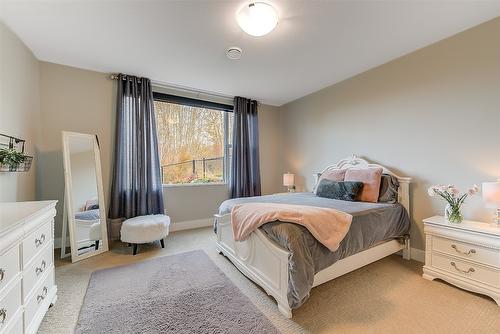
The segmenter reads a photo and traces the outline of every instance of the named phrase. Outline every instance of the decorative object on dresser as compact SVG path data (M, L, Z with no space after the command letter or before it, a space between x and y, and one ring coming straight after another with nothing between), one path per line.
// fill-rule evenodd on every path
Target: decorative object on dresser
M424 220L424 230L426 237L425 265L423 269L423 277L430 280L438 278L464 289L489 296L500 306L500 228L495 225L471 221L464 221L460 224L451 224L444 217L436 216Z
M488 207L496 209L496 216L494 220L493 219L494 224L500 225L500 180L497 180L497 182L486 182L482 184L482 189L483 199L487 206Z
M477 185L473 185L468 191L464 193L460 193L460 190L453 185L436 185L438 186L433 186L428 189L428 193L430 197L439 196L447 202L445 209L444 216L447 221L454 223L461 223L464 217L460 210L462 205L467 197L473 195L477 193L479 189Z
M0 203L0 333L36 333L43 318L48 309L57 299L57 288L55 284L53 246L53 228L56 201L41 201L33 202Z
M66 238L67 234L66 227L69 226L72 263L107 251L108 251L107 225L101 173L100 152L98 141L96 135L62 131L65 184L65 204L64 208L61 249L61 256L64 257L66 252Z
M295 192L295 185L294 178L294 174L292 173L286 172L288 173L283 174L283 186L287 187L287 191L290 192Z

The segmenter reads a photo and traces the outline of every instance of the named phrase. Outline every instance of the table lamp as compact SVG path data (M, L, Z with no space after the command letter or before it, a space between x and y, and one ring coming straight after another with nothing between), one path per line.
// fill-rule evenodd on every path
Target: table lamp
M290 173L287 173L283 174L283 185L287 187L288 192L293 192L295 191L294 178L294 174Z
M495 223L500 226L500 179L495 182L484 182L482 185L482 196L483 200L486 204L487 207L497 209Z

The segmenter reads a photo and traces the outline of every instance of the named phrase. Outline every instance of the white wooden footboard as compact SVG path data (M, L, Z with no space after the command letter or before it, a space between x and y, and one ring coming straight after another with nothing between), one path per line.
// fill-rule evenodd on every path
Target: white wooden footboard
M217 221L217 242L216 246L217 250L229 258L234 265L244 274L260 286L277 301L279 311L287 317L291 319L292 314L288 304L287 294L288 286L288 266L289 252L285 250L268 238L259 230L254 231L247 240L240 242L233 239L230 214L214 216Z
M290 253L265 236L263 232L258 229L250 234L249 238L242 242L234 241L231 224L231 214L215 215L217 226L217 240L216 245L217 251L223 254L244 274L260 286L277 301L279 311L288 318L292 318L292 312L288 304L287 292L288 288L288 262ZM390 255L403 250L404 258L409 248L408 238L396 239L381 243L368 249L338 261L331 266L317 273L314 278L313 287L317 286Z

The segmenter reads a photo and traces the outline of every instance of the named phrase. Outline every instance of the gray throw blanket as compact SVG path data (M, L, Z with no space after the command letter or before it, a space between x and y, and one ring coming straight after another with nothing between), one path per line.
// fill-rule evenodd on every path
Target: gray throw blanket
M278 221L264 224L260 228L268 237L290 252L289 270L288 302L291 309L296 309L307 300L314 281L314 275L337 261L366 249L380 242L404 236L410 231L410 221L406 209L399 203L391 204L381 203L351 202L318 197L312 193L292 193L233 199L224 201L219 208L219 214L230 213L234 205L252 202L257 203L281 203L332 208L354 215L349 232L342 241L337 251L333 252L317 241L305 227L296 224Z

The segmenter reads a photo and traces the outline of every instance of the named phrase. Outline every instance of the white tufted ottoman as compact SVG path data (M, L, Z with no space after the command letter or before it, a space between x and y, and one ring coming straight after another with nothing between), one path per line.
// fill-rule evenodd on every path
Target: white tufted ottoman
M170 220L169 216L161 214L153 215L140 216L128 219L123 222L121 228L121 241L133 244L133 255L137 255L137 250L138 244L152 242L158 240L160 240L162 248L164 248L164 238L168 235L169 231Z

